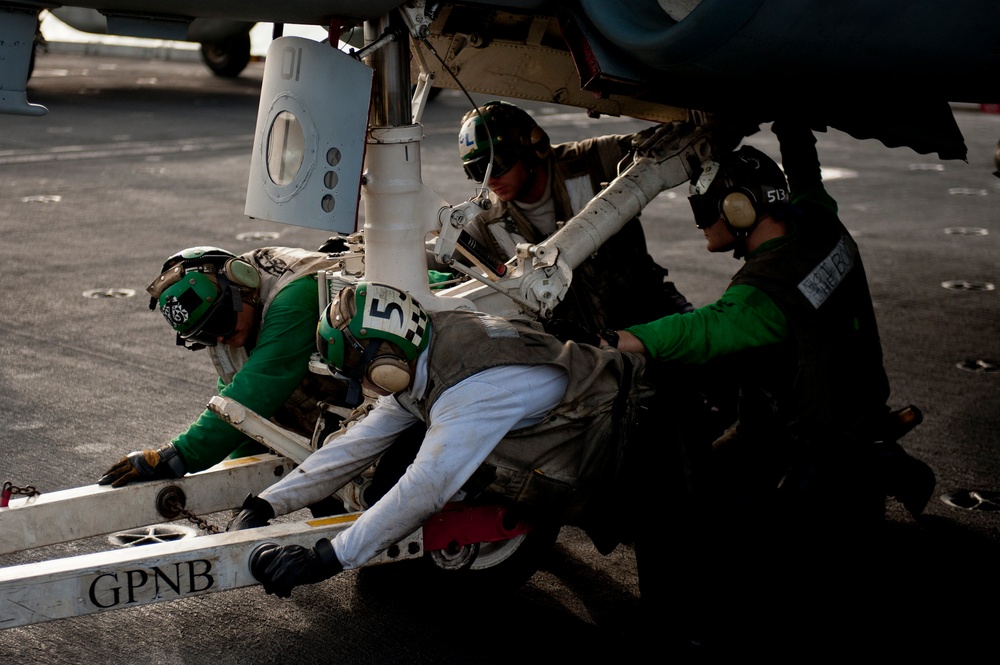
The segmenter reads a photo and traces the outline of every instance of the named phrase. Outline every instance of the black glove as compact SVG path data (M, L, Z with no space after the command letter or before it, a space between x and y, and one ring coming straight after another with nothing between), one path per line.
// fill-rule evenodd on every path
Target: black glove
M350 249L349 245L345 237L339 236L331 236L316 250L323 253L332 254L346 253Z
M261 527L269 524L269 520L275 517L273 508L267 501L248 494L242 505L242 510L231 519L226 528L227 532Z
M299 585L316 583L330 578L342 571L343 567L336 555L330 539L321 538L311 550L299 545L291 545L279 546L272 544L263 545L251 556L250 567L253 576L262 583L266 593L285 598L289 597L293 588Z
M599 346L600 339L597 333L591 331L580 324L568 319L551 319L543 323L545 332L554 336L563 342L573 341L579 344L587 344L593 346Z
M106 471L98 481L99 485L111 485L116 488L121 487L135 481L182 477L186 472L185 464L172 443L157 450L144 450L131 452Z

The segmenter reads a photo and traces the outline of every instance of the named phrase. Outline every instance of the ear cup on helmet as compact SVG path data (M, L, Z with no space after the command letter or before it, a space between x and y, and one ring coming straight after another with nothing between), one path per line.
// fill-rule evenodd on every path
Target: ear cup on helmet
M761 151L751 146L744 146L721 160L719 172L709 186L713 187L718 182L721 192L720 212L731 228L738 231L749 231L763 215L772 213L778 205L789 203L787 181L779 166Z
M228 280L239 286L251 289L255 289L259 287L260 283L260 276L258 271L249 263L243 259L238 257L227 260L223 267L223 272Z
M374 385L391 393L398 393L408 388L411 380L411 371L409 365L404 359L389 355L382 355L372 360L365 372L365 378Z
M726 194L722 201L721 212L724 218L729 225L738 230L743 230L751 228L757 220L758 214L755 204L755 197L747 190L735 190Z

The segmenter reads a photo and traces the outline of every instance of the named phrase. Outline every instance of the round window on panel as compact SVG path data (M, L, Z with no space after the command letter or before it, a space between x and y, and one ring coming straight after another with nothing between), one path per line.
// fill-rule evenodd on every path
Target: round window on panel
M269 132L267 151L267 171L270 178L276 185L283 186L288 185L298 173L303 163L305 147L305 141L303 129L295 115L287 111L282 111L276 115Z

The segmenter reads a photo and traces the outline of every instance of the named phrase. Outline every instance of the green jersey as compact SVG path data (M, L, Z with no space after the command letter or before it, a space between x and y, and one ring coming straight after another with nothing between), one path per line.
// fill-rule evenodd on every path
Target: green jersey
M272 417L301 383L308 372L308 363L315 346L315 330L317 318L318 286L315 276L305 276L290 283L277 293L261 323L258 338L246 361L227 385L220 377L218 384L218 394L236 401L266 418ZM172 441L184 459L188 473L200 471L221 461L251 439L206 409L196 421Z

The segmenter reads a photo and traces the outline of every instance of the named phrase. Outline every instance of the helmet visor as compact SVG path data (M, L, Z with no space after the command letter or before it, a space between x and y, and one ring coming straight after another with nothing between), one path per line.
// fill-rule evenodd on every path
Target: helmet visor
M711 226L721 219L722 217L717 197L709 195L693 195L688 197L695 219L695 224L698 229L705 229Z
M215 346L218 340L227 338L235 331L238 318L233 302L233 288L227 288L222 295L197 324L183 334L178 333L181 339L206 346Z
M516 165L520 158L516 151L506 148L494 149L492 162L493 166L489 177L499 177L503 175ZM489 155L463 163L464 168L469 178L477 182L484 182L489 161Z

